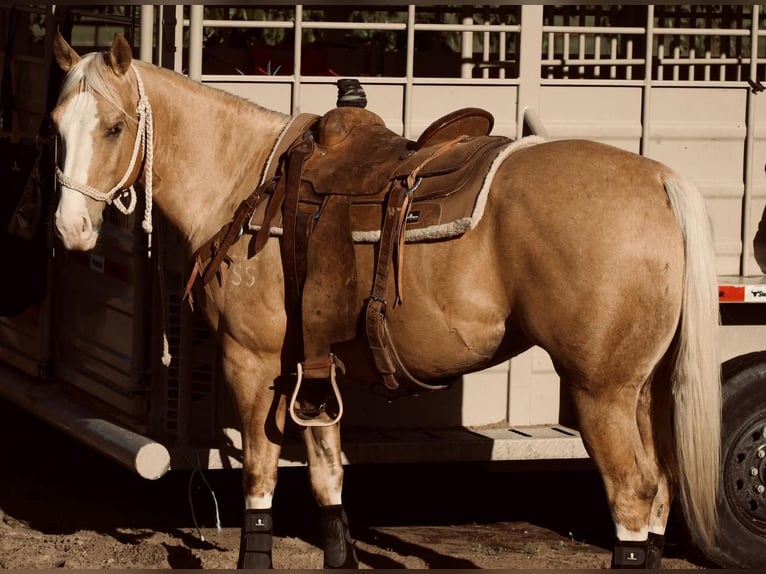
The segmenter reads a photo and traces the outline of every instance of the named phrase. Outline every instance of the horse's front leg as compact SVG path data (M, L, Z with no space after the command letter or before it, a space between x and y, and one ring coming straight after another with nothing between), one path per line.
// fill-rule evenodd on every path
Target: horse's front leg
M277 480L278 464L284 419L284 396L274 395L272 405L260 402L255 406L251 418L243 421L243 488L245 503L241 534L240 549L237 568L264 569L272 567L273 528L272 523L272 502ZM269 431L269 427L273 427L273 434Z
M272 568L272 502L277 480L278 465L283 435L286 412L285 394L279 392L277 383L279 371L278 357L260 357L229 339L224 343L224 370L240 415L242 435L244 512L237 568L261 569Z
M320 507L320 521L322 548L324 553L324 568L333 568L350 569L359 567L353 540L350 535L347 517L342 504L342 490L344 471L341 458L340 433L339 423L323 427L303 427L303 436L306 447L310 480L313 495Z

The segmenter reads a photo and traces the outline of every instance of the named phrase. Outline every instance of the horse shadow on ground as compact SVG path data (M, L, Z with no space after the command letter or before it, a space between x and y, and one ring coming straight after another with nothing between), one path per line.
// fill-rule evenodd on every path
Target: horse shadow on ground
M354 532L354 537L357 542L364 542L372 546L383 547L393 550L399 555L417 556L431 569L475 569L480 568L469 560L454 557L437 552L427 547L402 540L398 537L368 528L357 528ZM363 550L357 546L357 554L360 562L374 569L395 569L406 568L396 560L383 555Z

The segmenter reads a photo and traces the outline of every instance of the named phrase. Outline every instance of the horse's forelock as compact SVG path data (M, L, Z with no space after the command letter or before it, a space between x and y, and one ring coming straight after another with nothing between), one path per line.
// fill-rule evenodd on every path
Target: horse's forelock
M107 80L107 66L103 63L103 54L94 52L86 55L72 68L63 81L59 97L59 104L62 99L79 85L83 85L85 89L101 96L111 105L118 109L129 118L135 119L124 108L116 92Z

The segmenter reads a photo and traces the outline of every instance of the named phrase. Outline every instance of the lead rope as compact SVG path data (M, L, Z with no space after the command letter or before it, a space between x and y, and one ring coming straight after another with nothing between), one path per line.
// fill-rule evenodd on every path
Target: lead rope
M138 112L144 122L144 128L141 132L141 142L144 148L145 178L145 206L142 227L147 235L147 243L148 257L152 258L152 236L153 228L152 221L153 199L153 116L151 106L145 93L143 81L136 67L132 65L137 81L139 95ZM158 252L156 259L157 265L162 315L163 332L162 337L162 351L161 361L164 367L170 367L172 357L169 350L167 330L168 323L167 294L162 263L162 255ZM131 186L131 195L135 204L135 188ZM132 159L129 170L133 171L134 163Z
M139 93L139 113L144 112L145 122L145 127L141 138L144 149L145 177L145 206L142 227L147 235L147 243L148 257L152 258L152 236L153 228L152 221L153 199L153 113L148 99L145 92L142 78L138 72L137 68L133 65L136 76ZM170 366L172 358L169 349L167 330L168 323L167 292L162 263L162 257L159 252L156 259L157 264L163 326L161 363L166 367ZM132 195L135 196L135 189L131 185Z
M142 224L144 230L148 236L149 249L151 249L153 195L153 116L150 104L144 90L143 80L134 65L132 65L136 76L139 93L139 113L144 113L141 118L145 118L145 128L141 137L144 150L145 172L145 203L144 218ZM131 186L132 194L135 195L135 188ZM131 171L134 166L132 161L131 166Z
M157 246L157 252L155 258L160 301L162 333L162 349L161 362L163 366L169 367L172 359L169 348L168 335L169 316L167 290L163 268L164 254L163 242L159 242ZM161 227L159 232L162 233Z
M132 65L137 81L139 95L138 112L144 122L144 129L141 133L141 142L144 148L145 178L145 206L142 227L147 235L147 242L148 258L152 257L152 237L153 228L152 221L153 199L153 116L150 104L146 96L142 79L136 67ZM158 250L156 259L157 265L162 315L163 332L162 337L162 352L161 361L164 367L170 367L172 357L169 350L169 343L167 333L167 326L169 322L167 306L167 293L162 264L162 257ZM135 203L135 188L131 186L132 203ZM135 164L133 159L129 169L131 172Z
M139 140L144 149L145 199L144 217L141 225L147 236L147 255L151 260L152 254L152 235L153 229L152 220L153 198L153 115L150 103L146 95L142 78L135 64L130 64L136 77L139 99L137 106L137 111L139 115L139 124L137 137L132 159L127 173L120 185L124 184L128 174L132 172L135 166L139 144ZM157 265L163 325L161 363L166 367L170 366L172 358L169 349L167 327L169 323L167 305L167 291L164 279L161 254L157 253ZM130 188L132 210L127 212L122 210L122 202L116 202L117 207L127 215L135 209L136 195L134 184Z

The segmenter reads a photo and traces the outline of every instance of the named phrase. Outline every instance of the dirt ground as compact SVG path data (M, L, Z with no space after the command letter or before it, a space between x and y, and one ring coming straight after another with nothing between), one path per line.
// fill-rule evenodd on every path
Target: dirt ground
M0 438L3 462L0 466L0 569L228 569L236 566L241 508L238 471L172 472L155 482L141 479L6 402L0 400ZM348 467L344 498L362 569L478 569L601 569L609 566L612 528L598 478L591 469L526 470L470 465ZM313 569L322 567L321 551L317 547L318 519L304 469L282 469L274 507L275 537L273 557L277 569ZM684 546L670 532L663 564L665 568L701 569L702 563L689 560ZM217 532L212 491L216 497L222 529ZM195 529L192 507L201 530Z

